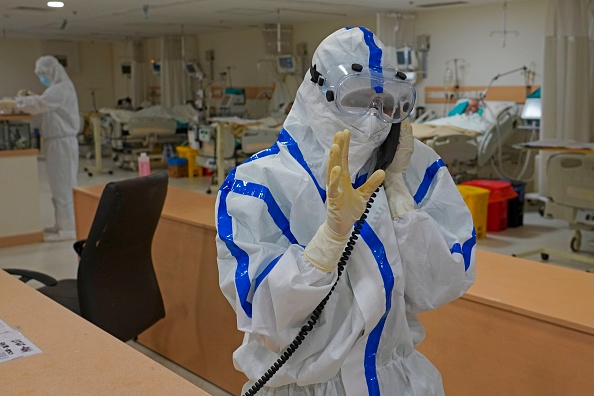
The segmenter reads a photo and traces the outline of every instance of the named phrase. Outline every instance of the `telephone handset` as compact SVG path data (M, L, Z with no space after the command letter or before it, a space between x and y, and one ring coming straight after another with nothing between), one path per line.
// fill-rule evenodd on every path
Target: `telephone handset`
M391 127L390 131L387 137L378 149L377 162L374 171L379 169L386 170L393 160L396 154L396 151L398 147L401 130L401 123L394 123Z
M372 194L360 219L356 221L352 232L337 266L338 276L333 286L330 291L314 310L307 321L293 341L280 356L277 360L268 370L243 396L254 396L277 372L297 349L317 322L326 304L336 287L360 233L368 213L380 187ZM390 165L394 158L398 147L401 128L401 123L396 123L391 126L389 134L378 150L378 156L375 169L381 169L385 170Z

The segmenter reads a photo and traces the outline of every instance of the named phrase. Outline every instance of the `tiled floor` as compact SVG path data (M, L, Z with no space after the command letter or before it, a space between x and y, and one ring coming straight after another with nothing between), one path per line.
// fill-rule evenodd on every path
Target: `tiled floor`
M478 240L478 248L506 254L518 253L546 246L552 248L569 252L569 244L573 233L563 221L543 219L537 212L537 205L527 205L524 217L524 227L511 228L495 233L488 233L486 238ZM61 242L41 243L0 249L0 268L15 267L39 270L57 278L76 277L77 258L72 248L72 241ZM136 343L129 341L130 345L182 376L214 396L228 396L229 394L179 366ZM78 182L80 186L98 184L134 177L135 172L113 168L114 175L96 174L90 178L82 169L86 166L93 166L95 161L81 159ZM41 206L42 226L50 226L53 222L53 211L44 160L39 160L40 189L39 200ZM195 191L205 192L210 184L210 179L204 178L183 179L170 179L170 185ZM558 265L582 271L593 268L585 264L552 256L542 265ZM588 242L594 239L594 234L586 231L583 235L582 248L585 256L594 257L594 246ZM110 167L112 161L108 159L104 159L104 166ZM540 261L540 255L527 258ZM31 282L32 287L39 286Z

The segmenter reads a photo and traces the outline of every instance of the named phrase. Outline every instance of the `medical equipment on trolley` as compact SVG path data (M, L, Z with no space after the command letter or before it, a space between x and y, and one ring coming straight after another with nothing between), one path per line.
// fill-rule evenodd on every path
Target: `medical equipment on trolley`
M227 116L232 116L243 117L246 112L246 98L245 89L231 88L226 88L219 107L219 115L224 117Z
M174 146L182 143L187 137L185 132L191 120L197 116L198 112L191 105L183 105L166 108L162 106L153 106L139 111L105 108L101 109L101 130L102 138L110 142L113 159L120 168L136 170L137 158L141 151L147 152L152 159L161 159L162 155L159 148L169 144Z

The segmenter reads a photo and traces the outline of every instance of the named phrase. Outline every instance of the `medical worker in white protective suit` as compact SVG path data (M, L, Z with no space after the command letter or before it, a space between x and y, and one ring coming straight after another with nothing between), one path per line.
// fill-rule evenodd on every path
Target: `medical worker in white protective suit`
M77 95L73 84L63 67L54 56L43 56L36 61L35 71L41 82L48 88L40 95L22 96L16 97L16 108L30 114L41 114L41 128L49 182L55 214L55 226L46 228L45 240L63 240L75 238L74 210L72 189L77 186L77 176L79 156L78 143L76 136L80 128L80 119Z
M245 333L243 344L234 352L234 365L251 380L244 386L245 395L255 393L254 385L279 358L285 365L271 369L258 395L350 395L443 395L441 374L416 348L425 334L416 314L433 309L460 297L474 283L476 238L470 214L443 162L434 151L413 138L407 121L402 122L414 106L415 90L394 69L394 60L384 58L383 44L366 28L344 28L330 35L319 45L277 143L233 170L220 189L216 208L218 261L221 289L236 311L238 328ZM336 267L355 223L363 213L368 198L385 177L385 183L376 194L343 271ZM392 163L384 170L373 170L384 158L385 144L400 130L399 145ZM332 289L339 273L343 273L320 315L317 306ZM312 314L320 317L311 331L308 322ZM282 355L291 344L300 344L296 350Z

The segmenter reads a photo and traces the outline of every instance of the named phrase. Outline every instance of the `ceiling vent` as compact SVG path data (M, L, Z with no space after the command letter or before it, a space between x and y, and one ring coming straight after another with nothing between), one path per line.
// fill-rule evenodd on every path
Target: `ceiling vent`
M423 4L416 6L419 8L433 8L450 6L459 5L463 5L468 4L468 1L452 1L448 2L432 3L427 4Z

